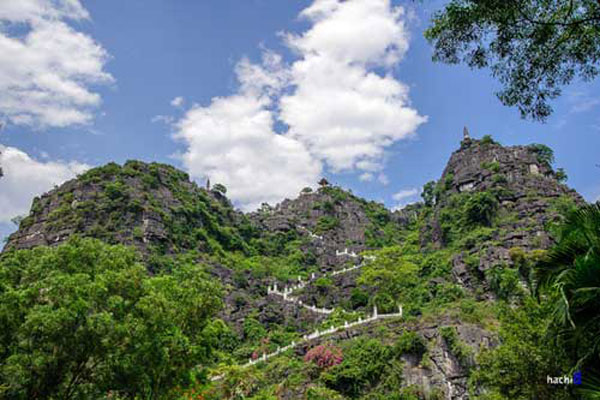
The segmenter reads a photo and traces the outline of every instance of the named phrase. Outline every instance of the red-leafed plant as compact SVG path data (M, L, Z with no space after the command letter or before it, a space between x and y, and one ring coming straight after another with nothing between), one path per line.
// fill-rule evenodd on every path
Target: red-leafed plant
M320 345L313 348L307 352L304 358L304 362L312 362L316 363L319 367L325 369L340 364L343 360L343 354L341 349L333 345L328 344L326 345Z

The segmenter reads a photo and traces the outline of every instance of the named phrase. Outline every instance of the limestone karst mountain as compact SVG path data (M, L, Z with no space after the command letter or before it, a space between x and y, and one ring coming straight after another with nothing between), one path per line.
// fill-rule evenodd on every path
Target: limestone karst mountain
M426 184L423 202L393 212L373 201L364 200L339 187L323 184L317 191L306 187L296 198L246 214L236 210L221 190L199 188L185 173L166 165L131 161L122 166L114 164L96 168L34 200L30 212L7 243L4 252L43 246L57 246L76 235L135 246L151 273L161 273L177 266L173 260L186 256L201 264L224 287L224 306L218 316L224 321L214 365L205 366L216 377L228 376L216 364L245 365L252 359L247 370L258 369L262 379L250 393L277 388L279 398L323 398L355 398L403 391L427 398L465 399L479 392L477 386L469 388L469 377L477 368L478 352L498 345L497 318L491 310L499 300L515 305L530 288L528 261L552 244L552 228L566 211L584 202L578 194L560 182L563 173L553 170L551 150L541 145L503 147L488 137L478 140L465 136L460 148L453 153L439 181ZM343 346L348 361L362 347L385 354L386 363L373 365L371 372L331 375L303 367L300 358L319 345ZM230 379L213 379L214 391L226 393ZM393 318L372 318L374 307ZM388 381L392 370L401 375L395 382ZM402 305L402 317L396 314Z

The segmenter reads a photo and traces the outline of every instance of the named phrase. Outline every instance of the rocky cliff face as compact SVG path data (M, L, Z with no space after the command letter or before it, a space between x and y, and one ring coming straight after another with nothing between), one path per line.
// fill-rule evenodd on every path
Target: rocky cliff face
M511 249L520 249L525 252L548 248L552 242L548 228L560 219L560 215L570 207L585 203L580 195L559 181L560 175L551 168L552 155L551 150L542 145L504 147L490 140L478 140L466 139L461 144L461 148L453 153L436 187L436 203L428 226L423 232L423 243L444 247L459 230L451 224L465 224L464 220L448 218L449 210L465 205L460 201L478 194L489 194L494 215L487 225L480 229L462 229L463 249L453 260L453 273L456 280L470 290L485 282L485 272L497 265L514 265Z
M41 245L58 245L74 234L102 239L108 242L132 245L141 250L142 254L148 254L152 249L163 254L193 249L210 252L209 238L222 241L229 240L225 245L234 247L241 242L235 230L225 230L239 223L243 216L234 210L228 200L219 193L201 189L191 182L185 173L167 165L131 161L122 166L111 164L90 171L33 200L30 213L21 223L18 231L9 237L5 250L30 248Z
M355 262L352 256L370 248L378 247L383 242L391 240L384 231L386 227L397 230L399 225L393 219L393 214L378 203L365 201L337 187L325 186L314 192L306 189L294 200L287 199L274 207L266 205L260 210L249 215L250 220L260 231L271 232L292 232L306 239L301 251L312 253L323 271L329 270L343 262ZM346 257L338 255L341 252L348 253Z

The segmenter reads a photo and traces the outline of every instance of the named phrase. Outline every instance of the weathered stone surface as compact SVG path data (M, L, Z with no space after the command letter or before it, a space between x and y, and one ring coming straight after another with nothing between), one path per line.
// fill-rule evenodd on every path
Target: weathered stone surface
M58 245L74 234L86 237L94 237L113 243L133 245L146 255L150 246L158 246L169 252L185 247L186 243L175 243L172 227L177 225L189 228L203 228L206 222L201 216L188 215L183 199L193 199L196 205L203 202L208 212L219 213L220 224L234 225L241 214L236 212L226 198L217 193L201 189L183 172L164 164L148 164L136 161L120 166L110 163L104 175L83 179L73 179L34 199L30 213L21 223L19 230L9 237L5 250L30 248L42 245ZM111 199L110 187L118 182L123 193Z
M439 211L448 206L445 199L456 193L489 191L494 194L499 202L499 215L512 216L501 220L489 241L475 244L469 253L478 255L480 259L478 268L468 269L464 261L466 254L455 255L452 273L457 282L469 289L477 287L487 288L484 278L486 271L496 265L512 265L508 250L519 247L526 251L547 248L553 243L544 227L558 217L556 211L551 211L552 204L562 198L569 198L576 204L583 204L584 200L577 192L558 182L555 174L550 165L540 161L534 148L530 146L513 146L505 147L498 144L469 139L463 142L460 149L453 153L441 177L440 182L444 189L435 210L435 214L421 234L421 245L431 245L435 248L445 245L439 222Z
M322 271L329 271L347 262L353 264L359 259L348 256L337 256L336 252L346 250L350 253L359 253L368 248L366 241L366 231L373 228L372 222L366 214L364 204L348 193L338 189L341 194L337 199L327 188L322 188L317 191L309 193L303 193L297 198L293 200L286 199L275 207L265 206L259 211L249 214L250 220L262 230L269 232L285 232L293 230L308 241L301 249L314 255ZM339 223L330 229L319 230L319 222L321 218L334 218ZM396 218L399 224L409 216L398 215ZM388 218L393 219L392 213L388 211Z

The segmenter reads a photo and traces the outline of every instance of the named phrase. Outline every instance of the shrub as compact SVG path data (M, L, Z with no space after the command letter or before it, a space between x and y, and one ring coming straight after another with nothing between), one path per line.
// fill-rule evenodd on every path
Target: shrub
M436 184L435 181L428 181L423 187L423 189L421 195L426 206L430 207L434 205L436 200L435 195L435 188Z
M457 332L455 327L450 326L446 326L439 329L441 337L442 337L448 347L448 349L452 355L456 357L461 366L466 367L472 366L473 358L473 350L469 346L462 342L458 336Z
M502 184L507 183L507 179L505 175L501 174L494 174L492 177L492 179L493 183L498 184Z
M404 331L401 335L397 340L394 346L394 350L400 355L405 353L416 355L420 357L427 351L427 346L425 340L415 332Z
M549 166L554 162L554 154L553 150L549 147L543 144L532 144L527 147L533 152L534 152L539 163Z
M498 172L500 168L500 165L498 161L487 161L481 163L480 166L482 169L486 169L493 172Z
M217 183L212 187L212 191L215 192L225 195L227 193L227 189L223 184Z
M343 400L344 398L337 392L333 390L327 388L321 387L309 387L306 393L306 400Z
M314 285L319 288L329 288L333 286L333 282L330 278L326 277L320 277L315 280Z
M514 269L503 266L495 266L487 271L486 272L486 278L490 285L490 287L498 297L503 300L509 300L514 296L520 295L519 276L518 269Z
M334 217L329 215L324 215L326 216L322 216L318 219L315 231L317 233L321 233L334 229L339 225L339 221L338 219Z
M377 384L391 361L391 356L390 347L385 346L375 339L365 339L361 338L351 342L349 347L344 350L344 358L341 363L331 368L322 374L323 380L329 387L338 391L351 397L356 397L364 390Z
M498 208L498 201L493 195L487 192L480 192L472 195L467 201L465 205L465 214L469 223L476 224L491 225L494 216Z
M359 288L354 288L351 292L351 296L350 300L352 309L356 309L360 307L363 307L367 305L369 300L369 296L368 293L363 290Z
M341 348L329 344L324 345L319 345L309 350L306 354L304 358L304 362L312 362L316 364L319 368L326 369L334 366L340 364L343 360L343 354Z
M482 145L486 145L499 144L498 142L493 139L491 135L487 134L481 138L480 142Z
M566 173L563 168L558 168L555 173L555 177L559 183L565 183L568 179L568 177Z

